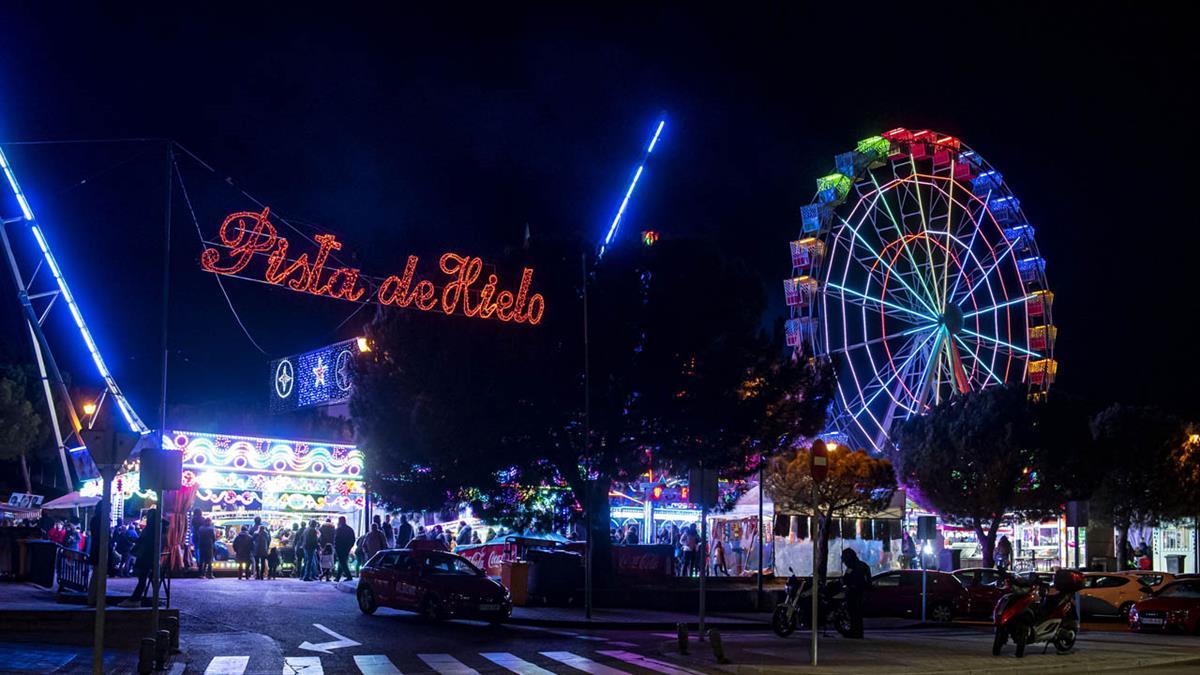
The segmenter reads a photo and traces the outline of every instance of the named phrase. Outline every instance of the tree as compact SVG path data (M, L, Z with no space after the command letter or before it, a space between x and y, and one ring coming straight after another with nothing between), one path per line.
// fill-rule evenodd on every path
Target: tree
M827 570L828 544L831 533L831 524L834 517L867 517L886 508L896 488L896 480L891 461L873 456L862 450L850 451L840 448L829 452L827 479L818 483L815 502L813 498L813 483L810 470L812 450L801 448L770 459L765 478L767 492L776 503L776 511L810 513L816 515L817 578L825 578Z
M0 459L7 460L18 459L20 464L26 493L32 493L32 487L27 458L45 437L45 430L40 416L36 413L26 394L26 381L23 373L19 369L6 368L0 376Z
M1129 530L1132 526L1153 524L1161 519L1195 515L1194 504L1183 498L1189 483L1185 464L1193 446L1186 425L1179 419L1157 408L1114 404L1097 414L1092 420L1091 428L1097 447L1097 463L1104 466L1105 474L1099 488L1102 501L1111 511L1118 534L1118 560L1123 570L1128 564L1125 553L1129 539Z
M1088 469L1090 444L1085 416L1074 402L1052 394L1043 400L1031 400L1025 387L1016 385L986 389L950 398L927 414L908 419L895 430L893 458L899 483L909 489L918 502L974 529L982 550L984 565L992 560L998 527L1013 517L1032 519L1057 513L1065 500L1087 497L1094 480Z

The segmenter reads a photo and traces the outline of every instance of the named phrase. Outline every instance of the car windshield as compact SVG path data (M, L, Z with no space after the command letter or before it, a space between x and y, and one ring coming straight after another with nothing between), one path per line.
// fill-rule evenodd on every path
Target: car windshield
M1159 597L1168 597L1183 598L1200 599L1200 583L1176 583L1165 587L1158 593Z
M425 569L432 574L441 575L480 576L484 574L468 561L460 557L443 555L431 555L425 561Z

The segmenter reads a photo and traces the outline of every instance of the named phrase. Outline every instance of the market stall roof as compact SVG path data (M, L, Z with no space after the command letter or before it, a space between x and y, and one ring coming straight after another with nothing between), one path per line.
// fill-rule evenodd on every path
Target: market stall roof
M7 504L0 503L0 511L7 513L12 513L16 517L20 518L27 517L34 517L39 515L41 511L41 508L22 508L11 506Z
M42 509L69 509L95 506L100 501L100 497L82 497L78 491L74 491L42 505Z

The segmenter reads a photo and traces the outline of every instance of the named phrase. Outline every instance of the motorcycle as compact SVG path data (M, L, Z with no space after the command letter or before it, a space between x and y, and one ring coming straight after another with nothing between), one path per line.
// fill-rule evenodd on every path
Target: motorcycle
M1044 642L1053 645L1058 653L1067 653L1074 647L1079 630L1079 621L1075 609L1074 594L1083 587L1084 576L1076 571L1061 569L1055 572L1053 585L1056 591L1050 594L1048 585L1034 575L1005 575L1011 591L998 600L994 612L995 633L992 654L998 656L1010 637L1014 641L1017 658L1023 657L1027 646Z
M786 637L793 633L799 626L811 625L812 583L811 579L799 580L790 567L790 574L785 586L786 594L784 602L776 606L772 616L771 625L774 632L781 637ZM827 627L831 622L836 631L845 637L850 635L850 618L846 605L844 591L840 582L832 581L826 584L824 589L818 597L819 624Z

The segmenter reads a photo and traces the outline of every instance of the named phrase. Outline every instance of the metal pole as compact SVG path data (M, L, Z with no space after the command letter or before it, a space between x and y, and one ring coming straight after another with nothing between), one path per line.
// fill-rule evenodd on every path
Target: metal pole
M707 574L708 558L707 518L708 510L708 497L706 472L701 461L700 466L700 496L702 508L701 529L701 539L698 553L700 570L699 587L699 626L698 633L700 641L705 639L705 612L706 586L705 582Z
M927 592L927 571L925 559L924 543L920 552L922 575L921 610L921 620L924 624L926 620Z
M820 536L820 518L817 514L818 510L817 500L818 496L816 480L812 484L812 503L813 521L809 529L812 540L812 602L810 618L811 646L811 665L815 667L818 663L818 627L819 623L818 608L819 587L818 566L818 540Z
M109 511L111 504L112 485L116 472L116 467L107 467L101 470L103 485L103 495L99 506L99 532L93 532L92 536L99 536L98 561L97 567L93 571L93 575L97 575L95 585L96 595L95 600L94 643L92 665L93 675L103 675L103 666L105 623L107 584L109 533L111 525L109 521Z
M765 489L764 478L764 463L760 463L759 478L758 523L758 553L756 593L756 600L755 605L757 609L761 610L763 590L764 558L764 493Z
M171 226L174 160L172 141L168 141L167 148L166 196L164 226L164 240L161 321L161 371L159 413L159 429L152 442L155 453L162 451L162 439L166 434L166 410L168 371L168 335ZM162 527L166 521L165 504L165 490L159 490L158 523L154 533L152 625L156 635L160 627L159 605L161 573Z
M583 455L585 459L589 458L590 444L590 356L589 347L587 254L585 250L581 255L581 264L583 303L583 338L584 360L584 424ZM594 515L592 511L592 503L595 487L592 483L589 475L584 475L586 522L585 559L585 616L589 621L592 617L593 601L593 553Z

